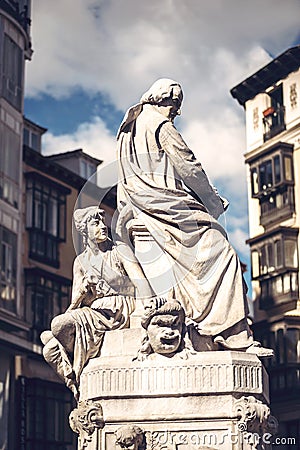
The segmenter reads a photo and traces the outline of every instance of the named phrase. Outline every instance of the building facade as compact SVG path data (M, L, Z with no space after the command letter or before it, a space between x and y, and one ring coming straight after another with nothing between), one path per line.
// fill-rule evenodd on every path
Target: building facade
M254 334L266 346L273 347L276 356L266 364L270 377L270 388L272 412L279 420L279 432L281 436L292 437L299 437L300 429L300 305L299 301L300 197L300 46L289 49L235 87L231 91L232 96L244 107L246 115L246 129L247 145L245 159L248 168L249 238L248 242L251 251L252 285L254 308ZM296 448L283 445L281 448Z
M0 394L0 448L7 449L12 444L11 439L13 435L15 423L11 419L14 415L14 404L11 400L12 390L15 378L15 352L32 350L32 344L26 341L27 326L24 320L22 309L21 290L22 277L20 261L22 256L22 228L21 224L22 210L22 146L24 73L25 60L29 60L32 54L30 38L30 0L21 0L17 1L1 0L0 5L0 263L1 267L0 278Z

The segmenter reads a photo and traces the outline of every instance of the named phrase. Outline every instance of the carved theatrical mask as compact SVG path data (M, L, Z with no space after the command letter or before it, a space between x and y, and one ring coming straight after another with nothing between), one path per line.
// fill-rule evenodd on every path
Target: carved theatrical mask
M180 315L176 312L168 314L163 314L155 315L151 320L148 326L147 331L149 342L154 352L160 354L168 354L175 353L178 349L180 345L182 337L183 323Z

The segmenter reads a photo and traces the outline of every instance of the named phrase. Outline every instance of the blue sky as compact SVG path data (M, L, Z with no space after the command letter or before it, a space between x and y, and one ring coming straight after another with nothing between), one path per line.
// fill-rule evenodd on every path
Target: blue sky
M299 34L300 0L253 0L249 3L238 0L150 0L61 0L50 7L48 0L32 0L32 38L34 54L31 62L27 63L26 80L25 115L48 130L43 139L43 153L50 154L80 148L108 164L115 159L115 135L125 110L138 101L140 97L157 78L167 77L180 81L184 90L184 102L181 115L176 124L222 195L229 198L231 206L226 216L226 226L231 241L243 261L249 264L249 252L245 242L248 236L247 215L246 175L243 157L246 149L244 111L230 95L230 89L286 49L300 42Z

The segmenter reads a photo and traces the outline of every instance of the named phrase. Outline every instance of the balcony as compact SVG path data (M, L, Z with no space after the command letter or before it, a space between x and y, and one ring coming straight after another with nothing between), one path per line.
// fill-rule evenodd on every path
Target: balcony
M261 225L264 226L285 220L293 216L295 210L294 191L294 187L290 185L284 185L277 188L270 189L269 193L261 197L260 202L261 209L260 222Z
M41 230L30 228L32 229L28 229L29 233L30 241L30 250L29 254L30 258L34 259L57 268L59 267L59 242L60 242L58 238L48 233Z
M286 126L285 125L285 106L281 105L277 107L270 107L263 112L264 118L263 116L264 133L263 137L265 142L280 133L285 130Z
M298 275L297 268L293 270L285 270L281 273L274 274L272 277L268 276L268 278L262 279L260 281L261 292L260 303L260 309L267 310L283 304L294 302L298 299L299 294L298 285Z
M296 393L300 391L300 363L289 363L282 367L273 367L269 369L270 381L270 389L271 395L275 398L279 395L285 396L289 394L295 397Z

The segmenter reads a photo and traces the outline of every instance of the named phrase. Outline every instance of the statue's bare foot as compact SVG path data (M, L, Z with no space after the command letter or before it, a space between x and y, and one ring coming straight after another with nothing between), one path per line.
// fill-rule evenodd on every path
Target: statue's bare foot
M274 354L273 350L268 348L262 347L260 343L257 341L253 341L251 345L248 347L239 348L228 344L225 339L221 336L218 336L214 338L214 342L217 343L224 348L229 350L236 351L241 351L257 355L260 358L270 358L274 356Z
M268 348L262 347L260 343L256 341L254 341L252 345L246 349L246 353L256 354L259 358L270 358L274 356L274 352L272 349Z

